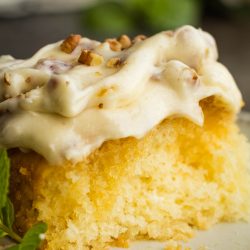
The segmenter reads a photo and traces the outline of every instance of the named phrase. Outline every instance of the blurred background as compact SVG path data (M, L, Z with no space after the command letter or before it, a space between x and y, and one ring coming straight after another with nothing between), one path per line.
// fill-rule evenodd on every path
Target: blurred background
M181 25L190 24L203 29L211 33L216 39L219 51L219 60L227 66L232 73L243 94L246 105L244 109L250 111L250 0L112 0L0 0L0 55L6 54L10 54L17 58L25 58L29 57L38 49L48 43L51 43L63 39L71 33L79 33L93 39L102 40L107 37L116 37L125 33L131 36L142 33L148 35L155 33L162 30L173 29Z

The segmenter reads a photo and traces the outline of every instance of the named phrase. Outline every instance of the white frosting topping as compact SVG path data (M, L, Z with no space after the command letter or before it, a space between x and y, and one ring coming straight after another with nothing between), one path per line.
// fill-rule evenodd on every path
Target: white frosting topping
M101 145L104 141L132 136L140 139L151 129L167 117L174 115L187 118L199 125L203 125L203 114L198 102L207 97L214 95L222 99L233 112L237 112L240 108L242 102L241 95L231 75L223 65L217 62L217 51L215 42L212 36L207 33L189 26L184 26L173 33L167 32L162 32L135 44L129 48L121 51L112 51L108 43L101 43L83 38L73 52L68 54L60 50L60 42L46 46L40 50L32 57L26 60L17 60L9 56L0 56L0 146L7 148L19 147L25 149L32 149L45 157L49 162L58 164L64 160L76 162L81 160ZM88 49L104 57L104 62L97 66L88 66L77 62L83 48ZM124 62L121 66L112 68L107 67L106 61L114 57L119 57Z

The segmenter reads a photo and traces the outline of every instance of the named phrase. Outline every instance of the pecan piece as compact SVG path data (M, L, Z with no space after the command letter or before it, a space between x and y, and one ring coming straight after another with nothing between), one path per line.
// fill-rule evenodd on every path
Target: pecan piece
M78 62L89 66L96 66L102 64L104 60L102 56L89 50L83 50L78 60Z
M115 39L106 39L105 42L108 42L111 49L111 50L116 51L120 51L122 48L122 46L120 42Z
M174 36L174 32L172 31L166 31L165 34L170 37Z
M132 42L135 43L145 40L147 37L146 36L141 34L142 35L139 35L135 36Z
M66 38L62 43L60 46L61 50L68 54L72 53L75 48L76 48L80 41L81 37L81 35L77 34L72 34Z
M122 63L121 59L117 57L112 57L114 58L111 58L107 61L106 66L110 68L112 68L119 67Z
M118 42L122 45L121 46L122 49L126 49L130 47L132 43L130 39L127 35L122 35L118 38Z

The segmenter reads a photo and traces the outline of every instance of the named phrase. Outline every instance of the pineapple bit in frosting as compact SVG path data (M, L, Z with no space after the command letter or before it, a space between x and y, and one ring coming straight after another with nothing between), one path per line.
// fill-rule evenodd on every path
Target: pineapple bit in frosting
M17 60L10 56L0 56L0 146L6 148L31 149L42 155L52 164L59 164L66 160L74 162L80 161L108 140L123 138L130 136L140 138L164 119L170 116L184 117L201 126L203 122L203 113L199 104L200 100L210 96L216 96L224 101L235 114L240 108L242 102L241 95L232 77L226 68L217 61L217 51L215 41L211 35L201 30L188 26L184 26L173 32L165 31L148 38L140 35L131 41L128 37L124 35L117 39L108 39L102 43L85 38L78 35L72 35L63 41L45 46L29 59L25 60Z

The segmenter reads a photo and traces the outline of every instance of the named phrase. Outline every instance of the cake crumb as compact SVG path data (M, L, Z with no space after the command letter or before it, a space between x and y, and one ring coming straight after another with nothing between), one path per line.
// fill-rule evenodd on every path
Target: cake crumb
M129 246L129 242L127 234L121 234L118 238L113 240L111 244L113 247L124 248L128 248Z
M30 172L26 169L28 168L21 167L19 170L20 174L27 176L29 173Z
M171 240L169 240L167 246L163 249L166 250L192 250L191 248L187 246L183 246L181 243Z

